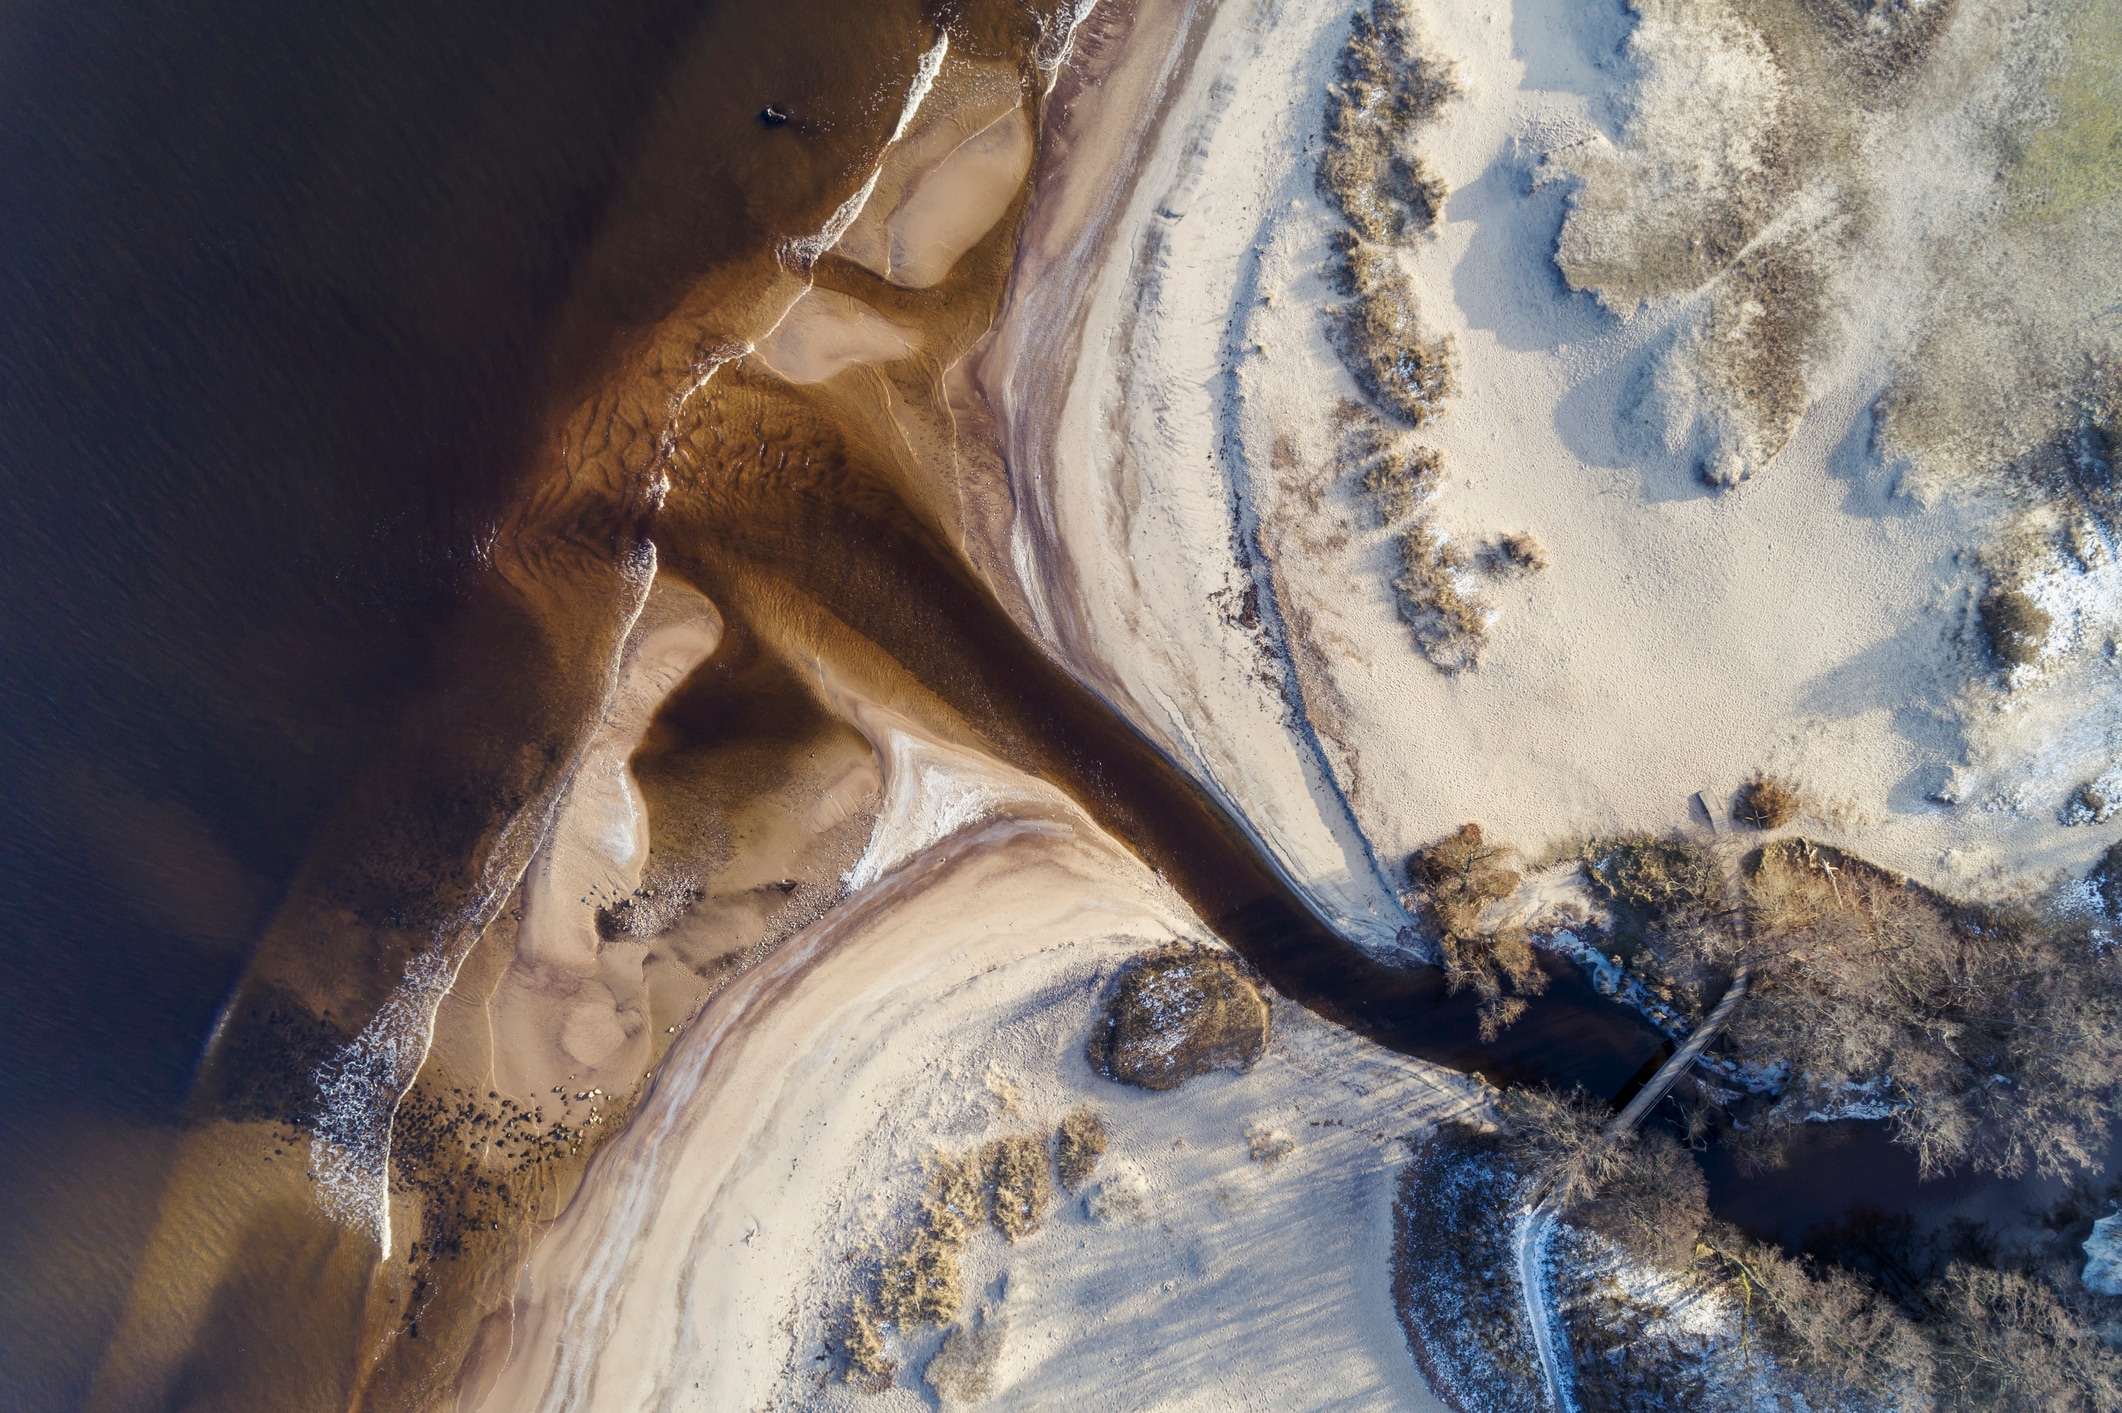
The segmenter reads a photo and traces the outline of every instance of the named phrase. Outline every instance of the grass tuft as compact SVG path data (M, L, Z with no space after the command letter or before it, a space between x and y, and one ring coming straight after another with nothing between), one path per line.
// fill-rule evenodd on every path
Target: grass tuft
M993 1224L1014 1244L1037 1231L1053 1199L1048 1148L1043 1138L1036 1135L1016 1135L993 1141L984 1152L984 1165L992 1194L991 1209Z
M1399 537L1400 571L1392 582L1402 619L1409 625L1417 648L1435 665L1446 672L1458 672L1476 666L1488 639L1488 607L1468 586L1470 566L1464 553L1425 521L1418 521Z
M1796 818L1802 807L1802 798L1794 786L1777 777L1757 774L1742 785L1738 791L1734 816L1755 830L1768 831L1784 827Z
M1056 1137L1057 1164L1062 1187L1072 1192L1093 1176L1109 1142L1107 1130L1095 1111L1083 1105L1066 1115L1060 1123Z

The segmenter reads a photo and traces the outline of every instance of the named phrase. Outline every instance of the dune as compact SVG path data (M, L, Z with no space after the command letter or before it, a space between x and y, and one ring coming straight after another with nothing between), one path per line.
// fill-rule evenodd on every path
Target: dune
M1789 776L1812 801L1806 829L1949 889L2087 863L2106 841L2057 822L2069 785L2109 764L2092 737L2060 723L2105 713L2090 668L2049 671L2070 689L2032 715L1992 690L1964 608L1983 583L1977 564L2006 518L1999 497L1911 482L1874 432L1901 345L1869 334L1832 341L1809 367L1799 415L1773 429L1774 469L1732 492L1706 485L1692 417L1713 415L1672 350L1700 335L1703 295L1692 290L1609 309L1563 280L1556 245L1578 165L1640 97L1620 54L1637 21L1619 11L1444 3L1418 7L1428 44L1454 66L1463 92L1420 137L1419 152L1451 190L1434 233L1395 253L1426 327L1455 344L1458 393L1413 439L1441 454L1443 470L1418 513L1473 564L1502 534L1531 532L1549 563L1536 574L1470 578L1489 641L1475 668L1444 672L1418 653L1391 586L1406 520L1382 526L1344 455L1347 408L1363 398L1328 336L1336 213L1315 187L1326 88L1349 27L1346 10L1226 6L1114 60L1117 85L1135 65L1154 97L1098 111L1057 89L1054 142L1069 158L1039 175L1011 300L975 371L1006 428L1017 511L1006 556L1041 640L1237 810L1330 918L1378 947L1396 937L1399 860L1470 819L1534 852L1585 832L1686 827L1697 790L1721 801L1758 769ZM1852 303L1863 317L1887 315L1875 290Z

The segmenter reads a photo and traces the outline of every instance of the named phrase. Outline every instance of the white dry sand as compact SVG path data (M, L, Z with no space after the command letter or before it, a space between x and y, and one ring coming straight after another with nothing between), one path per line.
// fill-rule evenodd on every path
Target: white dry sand
M1418 144L1452 191L1436 234L1405 253L1427 326L1456 340L1459 388L1441 421L1419 435L1446 459L1435 524L1462 543L1530 529L1552 561L1542 574L1490 584L1491 642L1477 669L1449 676L1417 654L1391 597L1395 547L1334 461L1336 404L1360 395L1327 340L1329 238L1339 222L1313 187L1325 92L1353 7L1235 0L1214 7L1192 66L1172 64L1165 115L1146 136L1138 173L1063 169L1036 194L1018 285L980 375L1010 426L1019 506L1014 561L1048 646L1235 806L1293 878L1355 935L1385 944L1403 920L1392 897L1404 853L1470 820L1531 851L1586 831L1685 827L1696 790L1721 799L1759 768L1791 776L1815 802L1808 831L1945 886L1977 887L2006 872L2084 867L2113 831L2061 828L2054 807L2075 772L2095 776L2113 747L2069 735L2070 704L2012 716L1975 685L1963 613L1996 513L1968 499L1900 494L1900 473L1873 450L1874 407L1893 370L1878 340L1848 339L1814 376L1807 415L1774 465L1734 493L1707 488L1655 382L1669 345L1695 328L1698 299L1654 299L1625 319L1566 289L1553 260L1568 189L1557 154L1617 139L1633 74L1622 53L1633 20L1619 5L1420 3L1431 45L1454 63L1465 90ZM1061 219L1094 199L1068 186L1103 181L1104 220ZM1078 233L1066 249L1040 249L1046 221Z
M672 1049L631 1122L597 1157L578 1195L539 1246L461 1386L462 1409L933 1408L922 1374L944 1335L925 1329L895 1340L901 1370L889 1392L864 1394L833 1377L828 1347L879 1246L901 1238L924 1186L923 1159L1017 1132L1051 1133L1062 1114L1087 1101L1105 1118L1112 1140L1096 1181L1015 1246L986 1230L966 1250L968 1312L984 1303L1003 1334L987 1407L1149 1409L1434 1407L1407 1354L1388 1296L1394 1176L1408 1136L1478 1100L1472 1081L1379 1050L1284 1004L1269 1050L1249 1073L1207 1075L1169 1094L1130 1090L1094 1075L1083 1055L1097 991L1125 957L1202 932L1169 890L1048 786L919 732L909 721L839 693L886 761L889 800L871 858L897 860L839 909L718 995ZM1254 1138L1288 1150L1272 1163L1253 1160Z

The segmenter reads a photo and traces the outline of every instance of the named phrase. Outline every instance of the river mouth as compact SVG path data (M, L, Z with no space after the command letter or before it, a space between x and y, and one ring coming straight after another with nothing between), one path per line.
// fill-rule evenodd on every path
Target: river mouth
M410 838L454 868L517 795L487 779L421 794L386 762L351 833L326 820L409 697L508 699L537 770L585 730L583 702L536 680L538 627L514 616L457 658L434 645L484 590L486 534L500 507L545 489L518 467L536 399L581 391L686 298L726 287L755 302L776 241L820 225L860 177L935 26L920 5L893 5L858 25L813 6L715 7L703 53L664 90L644 82L688 28L670 6L649 7L621 43L584 52L550 36L521 52L528 73L572 73L599 134L568 178L474 187L464 209L425 205L425 234L352 250L403 218L403 206L364 210L378 231L305 246L315 284L259 241L234 243L291 287L263 335L233 317L191 355L217 372L204 391L139 379L114 406L108 369L85 357L53 375L52 425L125 426L90 461L146 471L66 482L76 446L36 446L15 461L54 469L19 501L24 551L9 698L27 721L135 779L63 778L15 827L30 866L17 984L49 1013L34 1043L85 1054L75 1065L17 1055L41 1099L18 1101L25 1128L62 1133L75 1116L52 1096L96 1090L84 1167L162 1172L214 1013L317 839ZM872 656L934 699L983 749L1062 788L1176 888L1283 995L1390 1049L1507 1084L1552 1083L1615 1098L1657 1058L1664 1036L1557 963L1546 995L1495 1042L1480 1041L1472 996L1450 994L1435 968L1382 962L1324 924L1243 825L1102 699L1046 656L967 560L945 481L920 463L938 377L991 320L1010 270L1020 200L955 273L913 292L830 255L808 277L921 333L911 375L886 385L792 390L737 362L718 368L696 411L703 440L671 465L671 498L645 523L663 568L721 605L748 659L659 716L648 753L713 761L716 811L776 801L801 757L860 745L806 690L817 659ZM1927 1222L2015 1208L2020 1187L1959 1178L1918 1188L1875 1126L1833 1125L1781 1172L1748 1178L1711 1153L1712 1202L1739 1224L1791 1241L1856 1206L1902 1210ZM63 1407L87 1384L162 1193L131 1177L88 1223L97 1288L61 1315L63 1356L37 1395ZM142 266L175 302L262 316L255 271L203 257L245 224L187 210L159 264ZM198 886L149 926L124 886L62 854L82 837L105 846L118 828L168 847L217 833L234 839L225 876L205 854L147 861ZM386 988L399 979L352 926L295 937L305 975ZM952 8L953 51L1000 64L1030 43L1025 11L997 4ZM442 717L428 745L435 758L476 756L493 715ZM222 193L232 209L333 226L329 202L295 212L249 189ZM76 1214L48 1171L17 1179L12 1159L2 1186L41 1194L21 1212ZM231 1297L240 1318L270 1312L296 1278L277 1272ZM562 601L544 624L613 631L601 600ZM285 470L321 429L359 429L343 455ZM360 1316L328 1313L290 1336L352 1343ZM355 162L387 167L420 146L394 126ZM316 1234L292 1197L284 1225L258 1229L291 1251ZM453 69L421 101L444 115L467 106ZM503 237L519 221L566 237L526 255ZM287 374L284 347L338 349L361 373L318 357ZM654 121L666 122L629 175L617 152ZM374 294L410 270L431 307ZM237 134L204 125L202 141L250 141L272 116L260 109ZM29 779L50 740L26 730L17 744ZM457 157L437 152L423 173L448 189ZM711 793L672 768L651 791ZM128 574L149 586L101 602L98 588ZM535 270L478 283L511 252ZM315 540L280 541L289 523L329 525ZM77 974L102 968L118 979L92 996ZM451 132L477 152L481 125L465 118ZM332 115L321 100L302 110L304 133ZM477 374L424 384L469 356ZM837 626L813 633L784 601ZM784 414L774 433L756 435L766 406ZM240 464L236 488L201 467ZM409 884L372 907L402 912ZM591 291L560 309L571 277ZM192 486L169 515L161 492ZM166 334L156 305L141 337ZM306 191L287 154L286 190ZM483 254L434 255L457 241Z

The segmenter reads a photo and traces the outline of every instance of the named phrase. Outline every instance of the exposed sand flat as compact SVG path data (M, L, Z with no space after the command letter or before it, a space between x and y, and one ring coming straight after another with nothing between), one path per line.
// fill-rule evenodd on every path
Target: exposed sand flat
M1632 21L1621 9L1440 2L1415 7L1436 51L1454 62L1465 90L1419 144L1452 191L1436 234L1403 254L1427 328L1456 340L1459 390L1421 440L1443 452L1444 481L1427 506L1439 531L1470 547L1502 531L1533 531L1552 564L1537 576L1484 583L1492 640L1477 669L1450 676L1417 655L1391 595L1396 546L1336 462L1336 404L1359 393L1326 337L1333 214L1314 189L1325 89L1348 29L1348 7L1219 5L1134 177L1102 177L1111 209L1087 218L1077 170L1042 175L1010 310L980 373L1009 425L1020 502L1015 563L1051 648L1234 803L1289 871L1359 936L1391 937L1393 869L1406 850L1470 820L1533 850L1579 831L1683 826L1695 790L1721 798L1757 768L1789 774L1816 802L1809 830L1948 887L1981 883L1999 871L2084 865L2108 838L2059 827L2047 796L2021 813L1939 802L1991 705L1975 699L1963 604L1979 583L1968 557L1995 530L1996 513L1973 499L1907 497L1873 447L1873 406L1893 372L1878 340L1845 340L1812 373L1811 400L1771 473L1730 494L1701 484L1692 441L1663 424L1673 401L1653 394L1665 347L1697 327L1693 296L1653 300L1625 319L1566 289L1553 262L1567 189L1552 156L1611 136L1633 75L1617 58ZM1065 318L1081 320L1067 360L1041 367Z
M1098 980L1129 954L1202 933L1166 888L1046 786L921 733L904 719L850 700L886 760L890 799L870 857L899 860L846 904L719 995L673 1049L628 1127L599 1155L580 1193L540 1246L464 1382L461 1408L931 1407L919 1376L943 1336L933 1329L903 1342L894 1388L872 1397L830 1377L826 1346L865 1275L870 1244L896 1240L922 1187L925 1155L1052 1124L1082 1100L1096 1104L1111 1132L1099 1221L1071 1198L1019 1245L986 1231L966 1251L969 1304L993 1303L1008 1321L991 1406L1217 1408L1264 1399L1274 1407L1429 1407L1386 1297L1393 1171L1406 1152L1395 1139L1471 1102L1470 1082L1372 1048L1286 1007L1269 1053L1250 1073L1211 1075L1165 1095L1129 1090L1093 1075L1082 1055ZM1278 1164L1251 1160L1248 1130L1294 1141Z
M598 913L628 899L640 885L650 843L646 806L629 764L658 706L719 645L723 624L713 605L693 590L665 581L654 587L627 647L612 697L557 808L548 838L525 872L514 957L490 1002L493 1081L511 1094L538 1096L557 1084L610 1083L615 1090L627 1088L648 1064L649 1052L640 955L628 949L605 949L598 933Z
M845 294L813 287L800 294L771 332L758 343L751 354L776 375L798 384L823 382L854 366L892 361L909 355L919 344L918 332L896 324L868 305Z
M905 137L889 149L865 208L834 249L893 283L910 288L926 288L938 283L1014 202L1032 162L1034 141L1017 71L1007 66L952 59L944 65Z

